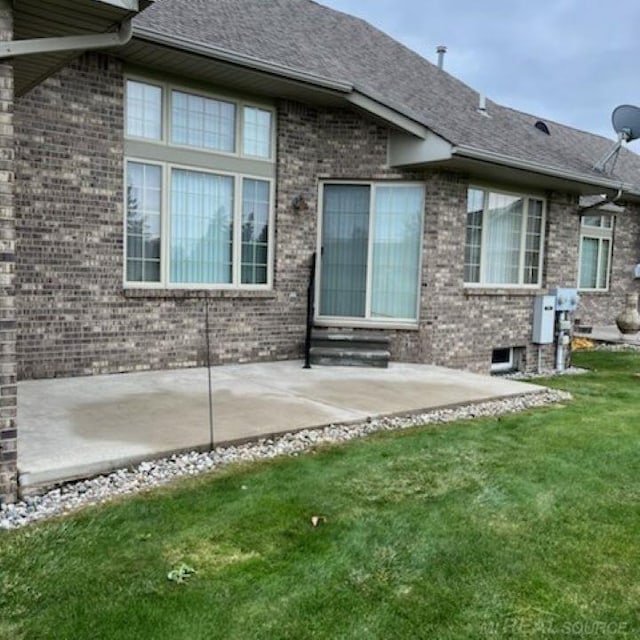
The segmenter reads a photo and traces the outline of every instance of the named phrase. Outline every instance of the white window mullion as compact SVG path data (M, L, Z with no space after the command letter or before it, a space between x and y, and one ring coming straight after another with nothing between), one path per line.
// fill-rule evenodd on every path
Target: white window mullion
M171 120L172 101L171 90L168 85L163 85L163 141L165 145L168 145L172 135Z
M242 239L241 235L242 221L242 205L243 183L243 178L238 175L234 175L234 197L232 221L233 226L232 241L232 283L235 287L241 283L241 259Z

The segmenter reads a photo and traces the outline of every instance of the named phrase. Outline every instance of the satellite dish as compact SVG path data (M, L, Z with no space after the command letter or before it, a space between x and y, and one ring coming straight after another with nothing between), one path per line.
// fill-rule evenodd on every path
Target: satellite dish
M600 160L594 165L593 169L600 172L605 173L607 163L613 158L609 173L613 171L621 148L623 143L632 141L640 138L640 108L632 105L620 105L613 110L612 115L612 121L613 127L618 135L618 140L613 148Z
M627 142L640 138L640 108L632 105L620 105L613 110L612 117L612 122L614 130Z

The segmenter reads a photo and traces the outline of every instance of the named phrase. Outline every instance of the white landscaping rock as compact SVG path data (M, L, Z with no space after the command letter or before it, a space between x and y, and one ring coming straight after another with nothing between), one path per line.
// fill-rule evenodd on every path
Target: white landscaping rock
M307 429L249 443L216 448L208 452L192 452L144 462L131 469L122 469L90 479L69 483L53 489L42 495L28 496L18 503L0 505L0 529L12 529L58 515L69 513L87 505L101 503L118 496L136 493L166 484L177 478L196 475L237 462L247 462L284 456L296 456L321 444L343 442L381 431L390 431L430 424L438 424L461 420L504 415L572 399L570 393L543 388L541 391L504 399L481 402L453 408L436 409L423 413L399 417L370 418L366 421L347 425L331 425L316 429Z

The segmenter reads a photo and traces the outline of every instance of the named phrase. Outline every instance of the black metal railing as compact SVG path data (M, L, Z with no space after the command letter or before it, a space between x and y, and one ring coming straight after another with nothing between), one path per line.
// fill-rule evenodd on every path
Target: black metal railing
M307 290L307 306L306 327L305 344L304 351L305 361L304 368L307 369L311 368L310 359L311 342L314 320L315 292L316 252L312 253L309 283Z

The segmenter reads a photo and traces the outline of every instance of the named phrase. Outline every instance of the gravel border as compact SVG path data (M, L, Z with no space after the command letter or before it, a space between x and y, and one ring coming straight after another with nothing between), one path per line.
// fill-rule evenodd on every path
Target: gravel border
M640 351L640 345L631 343L621 342L623 343L596 343L591 350L596 351L611 351L615 352L622 351Z
M377 432L400 430L423 425L442 424L454 421L505 415L572 399L571 393L541 387L540 391L507 398L476 403L450 408L436 409L418 414L391 417L373 418L361 422L344 425L330 425L323 428L303 430L240 445L219 447L209 452L192 452L144 462L131 469L122 469L86 480L69 483L40 495L27 496L21 502L0 505L0 529L13 529L52 517L74 512L85 506L105 502L119 496L134 494L167 484L180 477L195 476L238 462L248 462L285 456L296 456L322 444L344 442Z
M556 369L542 369L538 372L514 372L505 374L504 377L508 379L523 381L544 377L566 376L586 374L592 371L589 369L572 366L558 372Z

